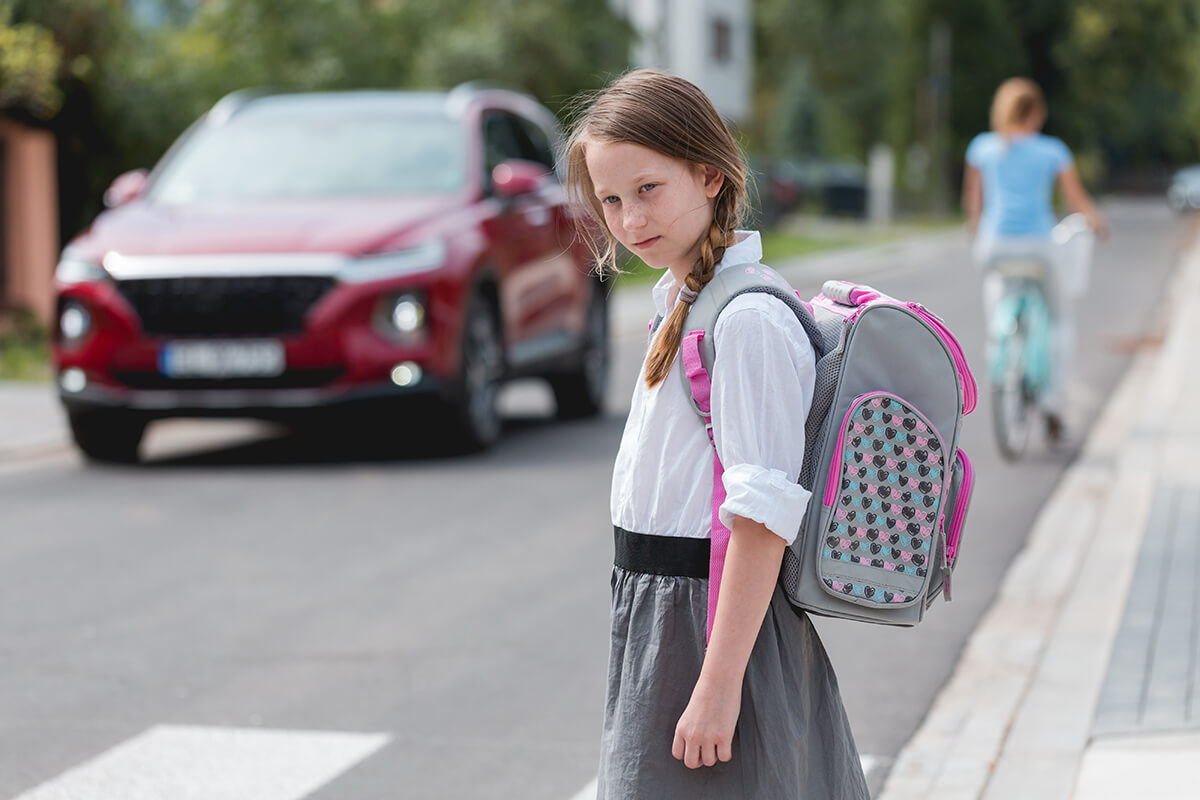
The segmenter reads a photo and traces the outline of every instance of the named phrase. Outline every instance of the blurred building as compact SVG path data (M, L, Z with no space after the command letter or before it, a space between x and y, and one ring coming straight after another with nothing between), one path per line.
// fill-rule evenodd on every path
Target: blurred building
M632 54L633 63L638 66L664 69L692 81L707 93L720 113L732 121L741 121L749 114L752 88L752 0L610 0L612 6L628 19L641 37Z

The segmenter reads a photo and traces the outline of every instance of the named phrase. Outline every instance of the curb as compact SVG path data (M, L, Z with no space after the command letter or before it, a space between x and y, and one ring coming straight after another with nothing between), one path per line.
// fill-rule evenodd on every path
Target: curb
M996 598L966 645L951 679L936 699L923 724L900 753L879 800L926 800L1070 798L1089 739L1092 719L1127 598L1159 474L1160 451L1167 435L1166 405L1179 393L1152 390L1176 384L1183 377L1172 356L1181 344L1181 333L1197 312L1186 306L1172 308L1167 338L1161 350L1138 354L1089 436L1082 451L1036 519L1028 541L1010 566ZM1200 249L1185 255L1167 298L1186 298L1200 291Z

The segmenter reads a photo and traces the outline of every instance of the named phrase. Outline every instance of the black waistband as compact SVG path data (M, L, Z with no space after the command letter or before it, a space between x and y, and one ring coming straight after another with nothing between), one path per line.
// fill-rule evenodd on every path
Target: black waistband
M614 526L615 548L614 565L633 572L682 577L707 578L709 573L710 542L709 538L693 538L640 534L630 532Z

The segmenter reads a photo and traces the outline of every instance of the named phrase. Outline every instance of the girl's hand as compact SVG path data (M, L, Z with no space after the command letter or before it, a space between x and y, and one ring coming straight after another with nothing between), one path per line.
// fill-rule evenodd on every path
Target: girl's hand
M734 520L720 587L720 594L712 633L697 682L688 705L677 724L672 750L673 756L692 769L731 760L733 735L740 712L742 685L748 661L775 588L786 543L761 523L738 516Z
M695 688L688 705L677 724L672 750L672 755L690 769L731 761L732 756L732 740L740 712L741 694L741 682L723 681L715 685L702 677Z

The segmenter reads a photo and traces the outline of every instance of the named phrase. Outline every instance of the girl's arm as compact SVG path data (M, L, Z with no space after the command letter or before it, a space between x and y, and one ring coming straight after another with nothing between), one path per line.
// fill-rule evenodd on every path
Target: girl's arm
M977 229L982 209L982 188L980 170L968 163L964 167L962 198L962 203L967 219L967 230L973 234Z
M688 705L677 725L672 751L673 755L691 769L731 760L731 743L739 714L744 673L776 585L786 543L763 524L737 515L734 520L720 588L718 604L711 637L699 677Z
M1089 194L1083 186L1076 168L1073 164L1058 175L1058 184L1070 208L1074 211L1084 214L1089 226L1102 239L1107 239L1109 235L1109 227L1105 219L1096 208Z

